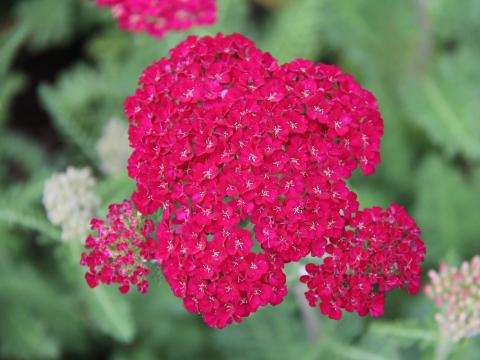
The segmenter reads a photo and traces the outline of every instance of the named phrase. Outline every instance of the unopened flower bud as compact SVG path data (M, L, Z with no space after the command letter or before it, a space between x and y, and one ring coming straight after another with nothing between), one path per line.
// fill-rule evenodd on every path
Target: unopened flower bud
M99 199L93 190L95 183L94 179L89 168L78 169L74 167L68 167L66 172L54 174L50 179L46 181L43 194L43 203L47 212L48 217L52 224L60 226L62 229L61 239L64 240L83 239L89 231L89 220L94 214L96 208L99 204Z

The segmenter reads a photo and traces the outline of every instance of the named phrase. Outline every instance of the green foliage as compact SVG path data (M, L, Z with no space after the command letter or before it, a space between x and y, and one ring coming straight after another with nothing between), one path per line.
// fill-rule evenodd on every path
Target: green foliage
M402 1L392 0L378 1L360 0L352 2L347 2L327 0L325 11L328 15L325 19L324 33L329 47L345 56L340 57L348 69L352 69L359 74L360 79L375 87L381 85L381 81L390 81L403 77L402 71L407 70L412 58L412 54L415 50L415 41L419 33L419 29L415 17L412 1Z
M14 57L20 46L27 35L27 31L23 27L19 26L15 31L6 32L0 35L0 47L2 55L0 59L0 76L2 77L6 76L11 65Z
M47 220L43 211L17 211L13 209L8 209L9 205L4 204L0 210L0 221L5 223L9 226L16 227L20 227L24 229L32 230L37 232L52 239L57 240L61 237L56 228Z
M480 128L478 120L480 89L478 85L480 78L477 62L479 52L463 48L453 54L443 55L430 73L422 76L420 80L415 78L406 84L403 90L403 96L407 111L418 126L428 135L429 139L440 147L449 156L461 155L473 161L480 161Z
M59 345L54 338L48 335L43 325L40 321L34 321L24 312L17 308L15 311L7 313L2 319L2 324L5 328L0 330L4 337L3 339L5 344L0 351L3 356L13 355L24 358L40 357L49 358L57 357L59 354Z
M215 334L215 338L222 349L224 354L230 359L264 359L268 360L281 359L291 359L295 357L305 355L312 350L306 340L307 336L302 328L301 319L295 311L296 304L293 297L288 297L285 302L275 308L269 307L260 312L254 314L240 325L229 327ZM291 338L296 338L295 342L290 341Z
M211 26L203 27L194 29L192 32L200 36L207 35L213 36L219 32L226 34L235 33L255 33L249 30L249 25L253 25L249 18L249 7L247 1L229 0L224 0L217 3L218 11L217 22Z
M97 117L88 116L92 113L98 114L99 118L102 114L106 123L107 117L112 113L108 110L114 107L109 103L104 103L107 90L103 87L106 82L97 80L102 77L96 70L87 67L83 65L79 65L75 69L64 76L62 78L56 87L45 85L41 86L39 94L45 107L50 113L55 122L57 130L63 135L63 139L76 145L83 153L87 157L92 160L96 160L95 144L100 134L102 122L97 121ZM98 81L99 86L91 86ZM116 101L118 107L120 102Z
M84 296L88 310L89 320L95 322L95 325L103 332L122 342L128 342L132 340L134 335L134 324L130 312L129 305L124 298L118 296L119 292L112 288L99 287L92 290L88 289ZM82 285L86 288L85 284Z
M21 75L13 74L3 79L2 83L2 87L0 90L0 128L6 121L7 117L7 113L9 109L8 107L11 101L16 94L20 91L24 84L24 79Z
M10 204L14 203L16 209L24 209L29 207L41 198L45 181L51 174L52 169L46 168L42 169L38 168L28 181L18 181L14 184L11 184L8 188L0 197L0 201L5 207Z
M38 275L38 271L29 264L24 264L17 261L13 263L9 253L5 253L5 247L1 244L2 253L0 267L0 316L2 320L0 324L0 355L5 357L30 358L50 358L59 356L62 343L67 344L76 338L81 341L82 337L79 333L83 327L81 314L73 311L74 298L65 293L55 282L55 276L46 277Z
M26 36L27 32L24 28L20 27L15 31L0 34L0 54L3 54L0 58L0 130L6 121L10 103L15 94L21 89L24 84L24 78L19 74L9 72L14 57Z
M468 258L473 251L478 251L478 209L480 202L480 179L477 173L467 178L456 168L450 165L440 158L432 155L424 160L417 177L418 191L418 200L415 210L416 219L423 232L425 242L429 251L428 255L430 259L438 259L454 250L462 254L462 258ZM459 242L462 246L458 246Z
M90 28L99 18L101 14L94 10L93 5L86 1L66 0L59 1L53 0L31 0L18 2L15 12L16 12L17 24L28 32L29 38L28 43L32 50L41 50L49 46L55 46L63 44L69 41L81 31Z
M265 35L260 39L259 46L263 49L272 53L272 55L278 59L280 63L291 61L297 58L303 58L315 60L319 55L323 43L320 35L324 19L327 16L324 10L324 6L325 0L298 0L286 2L280 6L269 21L268 28Z
M422 325L411 322L404 321L404 322L396 321L398 322L379 322L381 321L371 324L369 331L372 335L379 336L386 338L394 339L396 344L404 348L407 348L418 343L425 345L429 345L436 342L438 339L438 334L434 332L426 330Z
M15 164L18 167L17 170L32 176L36 175L39 170L46 167L46 161L47 157L44 149L35 141L18 132L6 131L0 135L0 159L3 161L8 161Z
M200 320L198 316L186 313L181 302L173 295L165 282L161 279L160 284L153 283L148 295L144 296L136 294L130 297L133 317L137 326L137 337L128 345L117 347L114 355L114 359L151 358L154 354L163 359L183 359L187 358L210 359L212 353L211 342L214 332L207 329ZM173 331L176 335L172 336Z
M388 342L382 343L382 348L374 347L370 349L360 346L346 346L343 344L338 342L334 339L329 339L329 340L322 354L326 354L333 358L341 360L387 360L394 359L392 360L400 359L399 355L392 348Z
M445 42L462 43L466 45L478 48L478 38L480 34L480 24L478 21L480 14L480 5L478 1L474 0L466 0L458 2L454 2L447 0L428 1L429 13L432 19L434 33L441 41Z
M19 23L27 28L31 37L31 45L38 48L53 44L58 44L67 40L73 35L74 29L71 25L75 16L72 6L74 2L71 0L67 0L59 2L52 0L38 0L27 2L21 2L17 8ZM44 21L48 17L50 21Z

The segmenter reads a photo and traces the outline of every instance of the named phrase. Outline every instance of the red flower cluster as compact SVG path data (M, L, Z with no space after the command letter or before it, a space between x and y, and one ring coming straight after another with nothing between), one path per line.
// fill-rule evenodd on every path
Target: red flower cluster
M170 52L170 58L163 58L146 69L140 79L140 88L126 100L126 114L130 120L129 138L134 151L128 162L129 175L136 180L138 190L131 197L137 209L146 216L162 210L163 216L156 229L157 242L149 237L151 222L141 234L147 241L141 242L129 207L111 209L109 229L102 224L94 226L100 235L87 241L87 247L94 251L81 262L91 268L86 280L91 284L117 282L123 285L145 283L140 279L146 272L143 261L154 260L163 267L163 272L174 294L183 299L186 310L202 314L207 324L221 328L250 314L262 306L279 304L287 293L283 265L310 255L323 260L320 265L309 264L301 280L309 285L306 296L312 306L319 304L321 312L335 319L341 318L341 309L377 316L383 312L385 291L406 286L411 294L419 290L420 266L425 250L415 223L400 207L393 205L384 213L377 207L360 211L356 195L347 188L345 181L358 166L365 175L371 174L378 163L382 121L373 96L337 67L299 59L280 66L270 54L261 52L252 42L240 35L224 36L220 34L215 37L189 37ZM259 248L254 252L251 225Z
M368 311L373 318L383 314L385 292L391 290L396 287L401 289L408 285L408 292L412 294L419 290L421 269L419 264L423 259L425 251L423 242L419 238L419 230L414 222L400 206L393 204L384 212L378 207L357 212L355 218L349 219L342 235L325 247L327 255L321 265L308 264L306 267L307 275L302 276L300 280L308 285L306 296L311 306L315 306L319 301L321 312L334 319L340 319L342 314L340 309L345 309L350 312L357 311L360 316L366 315Z
M114 15L118 20L121 29L137 32L144 31L158 38L162 38L167 31L174 30L185 30L190 28L195 25L207 25L215 23L216 11L215 0L95 0L98 7L110 7Z
M120 285L119 291L126 293L132 284L143 294L148 290L148 282L146 278L150 270L144 265L145 261L155 259L156 241L148 235L154 231L154 225L151 220L147 220L142 223L138 220L141 218L133 213L130 201L126 200L121 204L113 204L109 206L108 224L102 220L96 219L91 220L91 229L97 232L97 236L88 236L85 243L85 247L90 253L82 253L81 265L86 266L90 269L85 275L88 285L93 288L101 282L107 284L115 283Z

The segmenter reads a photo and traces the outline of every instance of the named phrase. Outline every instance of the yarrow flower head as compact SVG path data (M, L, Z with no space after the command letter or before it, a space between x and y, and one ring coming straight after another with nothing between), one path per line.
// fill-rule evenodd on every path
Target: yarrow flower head
M429 297L433 299L439 310L435 317L445 337L455 342L467 337L471 337L480 334L480 257L476 256L469 262L464 261L459 269L441 264L439 272L432 270L429 271L430 284L424 287L425 292Z
M209 25L215 23L216 13L216 9L215 0L95 0L97 6L111 8L114 16L117 20L121 29L136 32L140 32L144 31L158 38L162 38L166 32L173 30L186 30L196 25Z
M43 197L43 203L47 213L48 217L52 224L60 226L62 229L61 240L77 240L84 239L88 231L88 226L90 219L95 213L100 201L94 190L95 180L89 168L84 168L80 169L73 167L68 167L66 172L53 174L46 182L44 186Z
M330 244L325 247L326 255L321 265L310 264L306 266L307 275L301 276L301 281L306 283L309 289L305 295L312 306L319 302L321 312L334 319L340 319L342 308L348 311L357 311L360 317L369 313L373 317L383 315L385 292L394 289L407 287L409 294L414 294L419 290L421 269L419 263L423 260L424 246L419 237L419 230L413 221L402 208L393 203L385 212L377 207L356 212L355 218L347 220L349 229L344 231L340 239Z
M100 160L100 164L102 171L106 174L113 175L125 171L126 165L131 152L129 147L128 134L128 126L118 119L112 118L103 129L102 134L98 142L96 147Z
M159 60L146 69L140 78L140 88L125 101L125 111L130 123L129 138L133 152L128 162L129 176L136 180L137 190L131 195L135 206L142 214L148 215L162 212L162 220L156 224L155 258L175 296L182 298L187 311L201 314L207 324L221 328L256 311L262 306L280 304L287 293L284 265L310 256L319 260L317 264L309 264L300 280L308 285L306 296L309 303L331 318L340 319L343 310L378 316L383 313L385 292L395 288L406 288L414 294L420 286L420 267L425 251L417 226L400 206L393 204L385 211L377 207L360 210L356 194L349 190L345 181L358 166L365 175L371 174L380 160L379 151L383 127L375 98L349 75L345 74L337 67L299 59L280 66L271 55L257 49L254 43L242 36L219 34L215 37L190 37L171 50L170 57Z
M155 259L155 241L149 236L155 227L151 220L142 218L141 214L134 212L130 201L126 200L121 204L110 204L107 220L93 219L91 223L91 229L96 232L95 236L88 236L85 243L85 248L91 252L83 253L81 259L81 265L86 266L90 269L85 276L88 285L93 288L101 282L105 284L120 284L119 290L123 293L127 292L133 284L142 294L148 290L148 281L146 277L149 273L147 261Z

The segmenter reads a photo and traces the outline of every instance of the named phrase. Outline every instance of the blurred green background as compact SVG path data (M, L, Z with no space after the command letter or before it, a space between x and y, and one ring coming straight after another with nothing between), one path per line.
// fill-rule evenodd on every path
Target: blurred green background
M98 213L104 213L107 204L127 197L133 186L125 172L111 177L101 173L96 144L103 128L114 115L123 120L123 99L134 91L141 70L163 56L189 33L206 34L239 32L255 40L258 46L283 62L300 57L339 65L377 96L386 127L381 149L382 161L375 174L366 178L357 173L349 184L359 195L362 208L396 202L405 206L421 228L428 252L424 269L435 268L443 261L454 265L480 252L480 36L480 0L218 0L218 20L215 26L168 34L161 42L142 34L120 33L108 10L98 10L87 0L0 0L0 358L9 359L360 359L432 359L441 340L434 318L434 305L421 293L413 297L396 291L388 295L385 317L373 320L349 315L336 323L305 307L292 284L286 301L275 308L265 308L239 324L220 331L208 328L199 317L187 313L160 276L147 295L120 295L115 288L88 289L78 265L81 242L61 242L59 229L50 224L41 203L44 180L71 165L92 167L98 180L96 191L103 201ZM462 341L451 350L450 359L479 359L480 347L478 337Z

